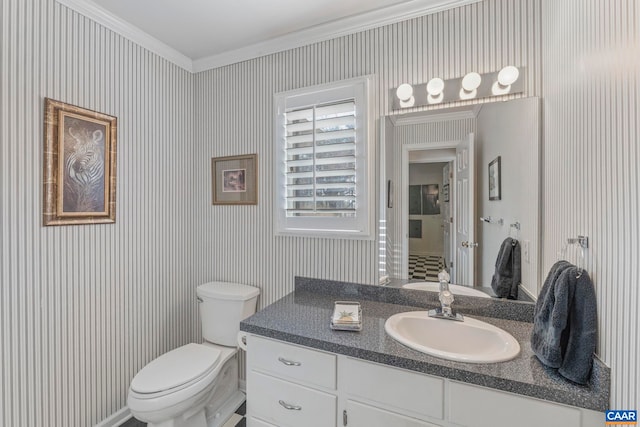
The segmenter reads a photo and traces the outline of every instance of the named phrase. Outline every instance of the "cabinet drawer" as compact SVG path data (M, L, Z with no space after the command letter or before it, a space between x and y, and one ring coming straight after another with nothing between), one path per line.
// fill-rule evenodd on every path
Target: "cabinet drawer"
M247 363L248 369L261 370L288 379L310 385L323 387L334 390L336 386L336 358L335 354L330 354L260 337L250 334L247 338Z
M414 418L410 418L405 416L358 402L349 400L347 402L348 426L353 427L440 427Z
M449 400L450 420L460 425L478 427L515 426L522 427L558 426L580 426L581 420L581 413L578 409L552 403L477 386L472 386L452 381L449 388Z
M422 415L439 419L443 419L444 414L443 403L444 381L443 379L405 370L349 358L340 361L340 389L354 396L362 397L402 411L410 411L418 415Z
M328 427L335 426L336 422L337 400L336 396L285 381L250 370L247 380L247 407L249 416L258 418L281 427Z
M247 423L247 427L277 427L277 426L265 422L256 418L252 417L249 417L246 419Z

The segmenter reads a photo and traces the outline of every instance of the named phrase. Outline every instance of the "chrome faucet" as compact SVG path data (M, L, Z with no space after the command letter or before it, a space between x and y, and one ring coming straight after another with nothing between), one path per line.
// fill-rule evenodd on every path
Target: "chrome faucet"
M451 307L454 300L454 297L450 290L449 286L450 276L446 270L442 270L438 275L439 285L439 300L441 304L440 308L429 310L428 314L431 317L446 319L451 320L464 321L464 317L459 313L454 312Z

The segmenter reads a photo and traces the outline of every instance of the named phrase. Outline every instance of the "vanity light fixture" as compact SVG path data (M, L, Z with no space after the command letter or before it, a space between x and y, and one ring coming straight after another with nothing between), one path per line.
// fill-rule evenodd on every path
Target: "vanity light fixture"
M413 106L415 103L415 99L413 95L413 88L410 84L404 83L399 86L396 91L396 95L400 102L401 107L405 108Z
M470 72L460 77L445 79L438 77L433 77L424 83L404 83L396 88L389 89L389 97L392 109L397 111L412 107L435 107L442 104L461 101L473 101L498 96L522 94L525 89L524 76L526 72L526 67L517 67L510 64L496 71L484 73Z
M427 102L430 104L436 104L441 102L444 98L444 90L445 84L442 78L437 77L430 79L426 86L426 90L428 95L427 98Z

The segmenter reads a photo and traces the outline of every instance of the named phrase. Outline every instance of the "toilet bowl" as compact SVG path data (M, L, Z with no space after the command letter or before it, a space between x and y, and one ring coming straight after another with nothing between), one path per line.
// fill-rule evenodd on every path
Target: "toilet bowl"
M198 287L198 298L205 342L201 344L191 343L167 352L149 363L135 376L130 385L127 402L131 413L138 419L147 423L151 427L217 427L222 425L244 401L245 395L238 388L238 363L236 341L240 321L254 313L259 289L250 286L217 282L211 282Z

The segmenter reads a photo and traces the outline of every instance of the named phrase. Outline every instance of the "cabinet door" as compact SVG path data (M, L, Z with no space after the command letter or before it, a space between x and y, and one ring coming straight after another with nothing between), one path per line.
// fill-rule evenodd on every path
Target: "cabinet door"
M340 390L346 392L351 396L362 398L369 401L378 402L382 405L402 413L407 413L413 416L444 419L444 379L383 365L350 358L340 359Z
M347 427L438 427L437 425L428 423L414 418L411 418L395 413L371 406L358 402L349 399L346 406L347 410Z
M337 396L262 374L255 371L250 371L247 380L247 411L249 415L281 427L335 427L337 414Z
M472 386L452 381L449 388L449 403L450 421L463 426L476 427L531 427L552 426L577 427L581 425L581 414L579 409L562 405L476 386Z

